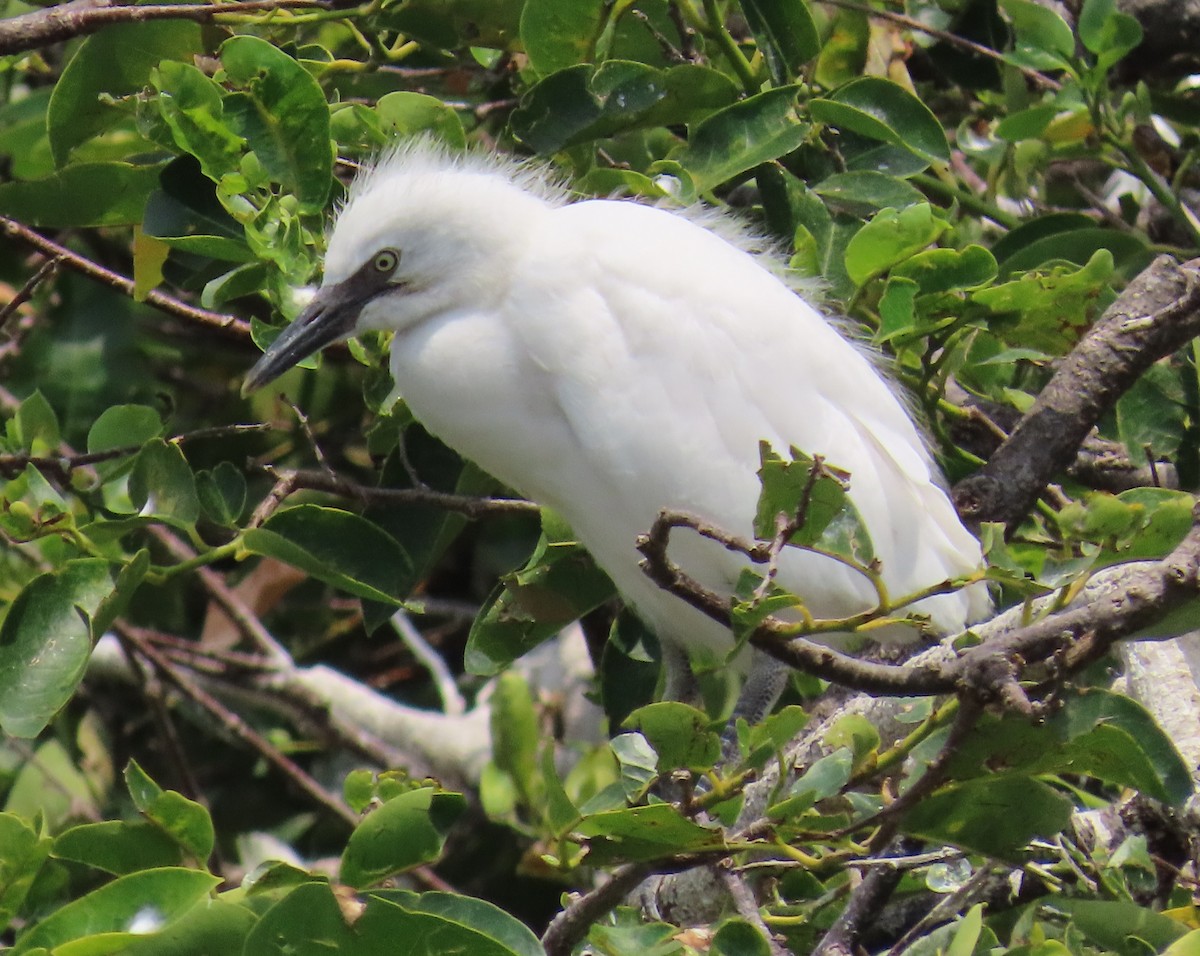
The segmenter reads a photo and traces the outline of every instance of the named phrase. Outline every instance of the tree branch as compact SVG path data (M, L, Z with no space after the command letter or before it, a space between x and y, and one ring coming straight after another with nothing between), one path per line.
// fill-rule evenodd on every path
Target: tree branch
M1162 255L1129 284L1064 360L1028 412L980 472L958 483L952 495L961 516L970 523L1001 522L1011 527L1024 517L1051 479L1074 463L1079 448L1098 421L1153 363L1169 355L1200 334L1200 259L1180 264Z
M185 19L203 23L212 21L221 14L239 14L290 8L310 8L327 9L330 5L320 0L250 0L211 4L189 4L133 5L115 4L107 0L70 0L64 3L12 17L0 23L0 56L23 52L80 36L91 34L110 24L167 19Z
M0 234L23 242L56 259L62 265L132 297L136 288L132 279L114 272L52 240L11 218L0 216ZM150 290L143 299L146 303L172 315L216 329L242 340L250 340L250 323L233 315L214 312L191 305L158 290ZM108 8L137 10L155 9L146 7ZM61 8L53 7L36 13L51 13Z

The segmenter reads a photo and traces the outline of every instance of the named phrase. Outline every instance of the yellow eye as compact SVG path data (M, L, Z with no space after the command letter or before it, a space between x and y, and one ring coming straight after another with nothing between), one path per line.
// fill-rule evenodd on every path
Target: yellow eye
M375 271L381 274L389 274L393 272L398 265L400 256L397 251L390 249L385 249L377 252L372 262L372 266Z

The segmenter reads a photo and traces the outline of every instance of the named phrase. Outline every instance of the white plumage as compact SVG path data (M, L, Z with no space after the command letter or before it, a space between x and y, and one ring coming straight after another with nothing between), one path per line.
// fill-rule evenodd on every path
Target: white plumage
M663 639L678 648L725 654L732 646L731 634L676 598L661 591L639 570L635 542L663 507L691 510L733 533L749 537L758 493L758 440L817 454L851 473L851 497L866 523L891 593L906 593L976 569L980 546L961 524L940 483L920 433L874 363L792 290L738 227L709 212L678 213L622 199L570 202L567 192L538 171L499 160L454 156L419 143L391 152L357 182L329 237L324 282L316 300L251 372L249 386L262 384L329 340L368 329L392 330L391 370L398 390L419 420L442 440L518 491L562 514L623 594ZM839 617L872 607L875 593L863 577L827 558L787 548L778 581L804 598L814 615ZM708 587L729 594L745 561L713 543L683 531L672 538L672 558ZM982 584L919 604L940 632L953 632L984 615L990 606Z

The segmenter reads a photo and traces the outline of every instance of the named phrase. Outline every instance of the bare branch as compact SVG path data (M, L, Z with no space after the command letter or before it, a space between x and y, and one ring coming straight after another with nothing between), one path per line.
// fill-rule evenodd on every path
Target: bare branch
M0 216L0 233L9 238L20 240L36 248L48 256L55 257L62 265L130 296L134 294L135 286L132 280L72 251L11 218ZM235 316L211 311L191 305L158 290L152 290L145 295L144 302L170 314L218 330L242 340L248 340L250 336L250 323ZM149 7L120 7L103 9L128 10L156 9ZM37 13L51 13L62 8L54 7ZM232 5L222 5L226 9Z

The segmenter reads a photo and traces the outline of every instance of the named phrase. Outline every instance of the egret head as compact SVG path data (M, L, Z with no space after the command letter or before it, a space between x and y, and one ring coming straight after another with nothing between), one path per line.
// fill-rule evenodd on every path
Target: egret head
M247 375L244 392L263 386L326 344L374 329L401 334L431 317L459 308L482 309L503 294L511 262L521 249L522 237L538 227L541 214L567 200L565 191L518 165L471 155L453 155L420 139L386 153L373 167L358 177L329 235L322 284L307 307L276 340Z

